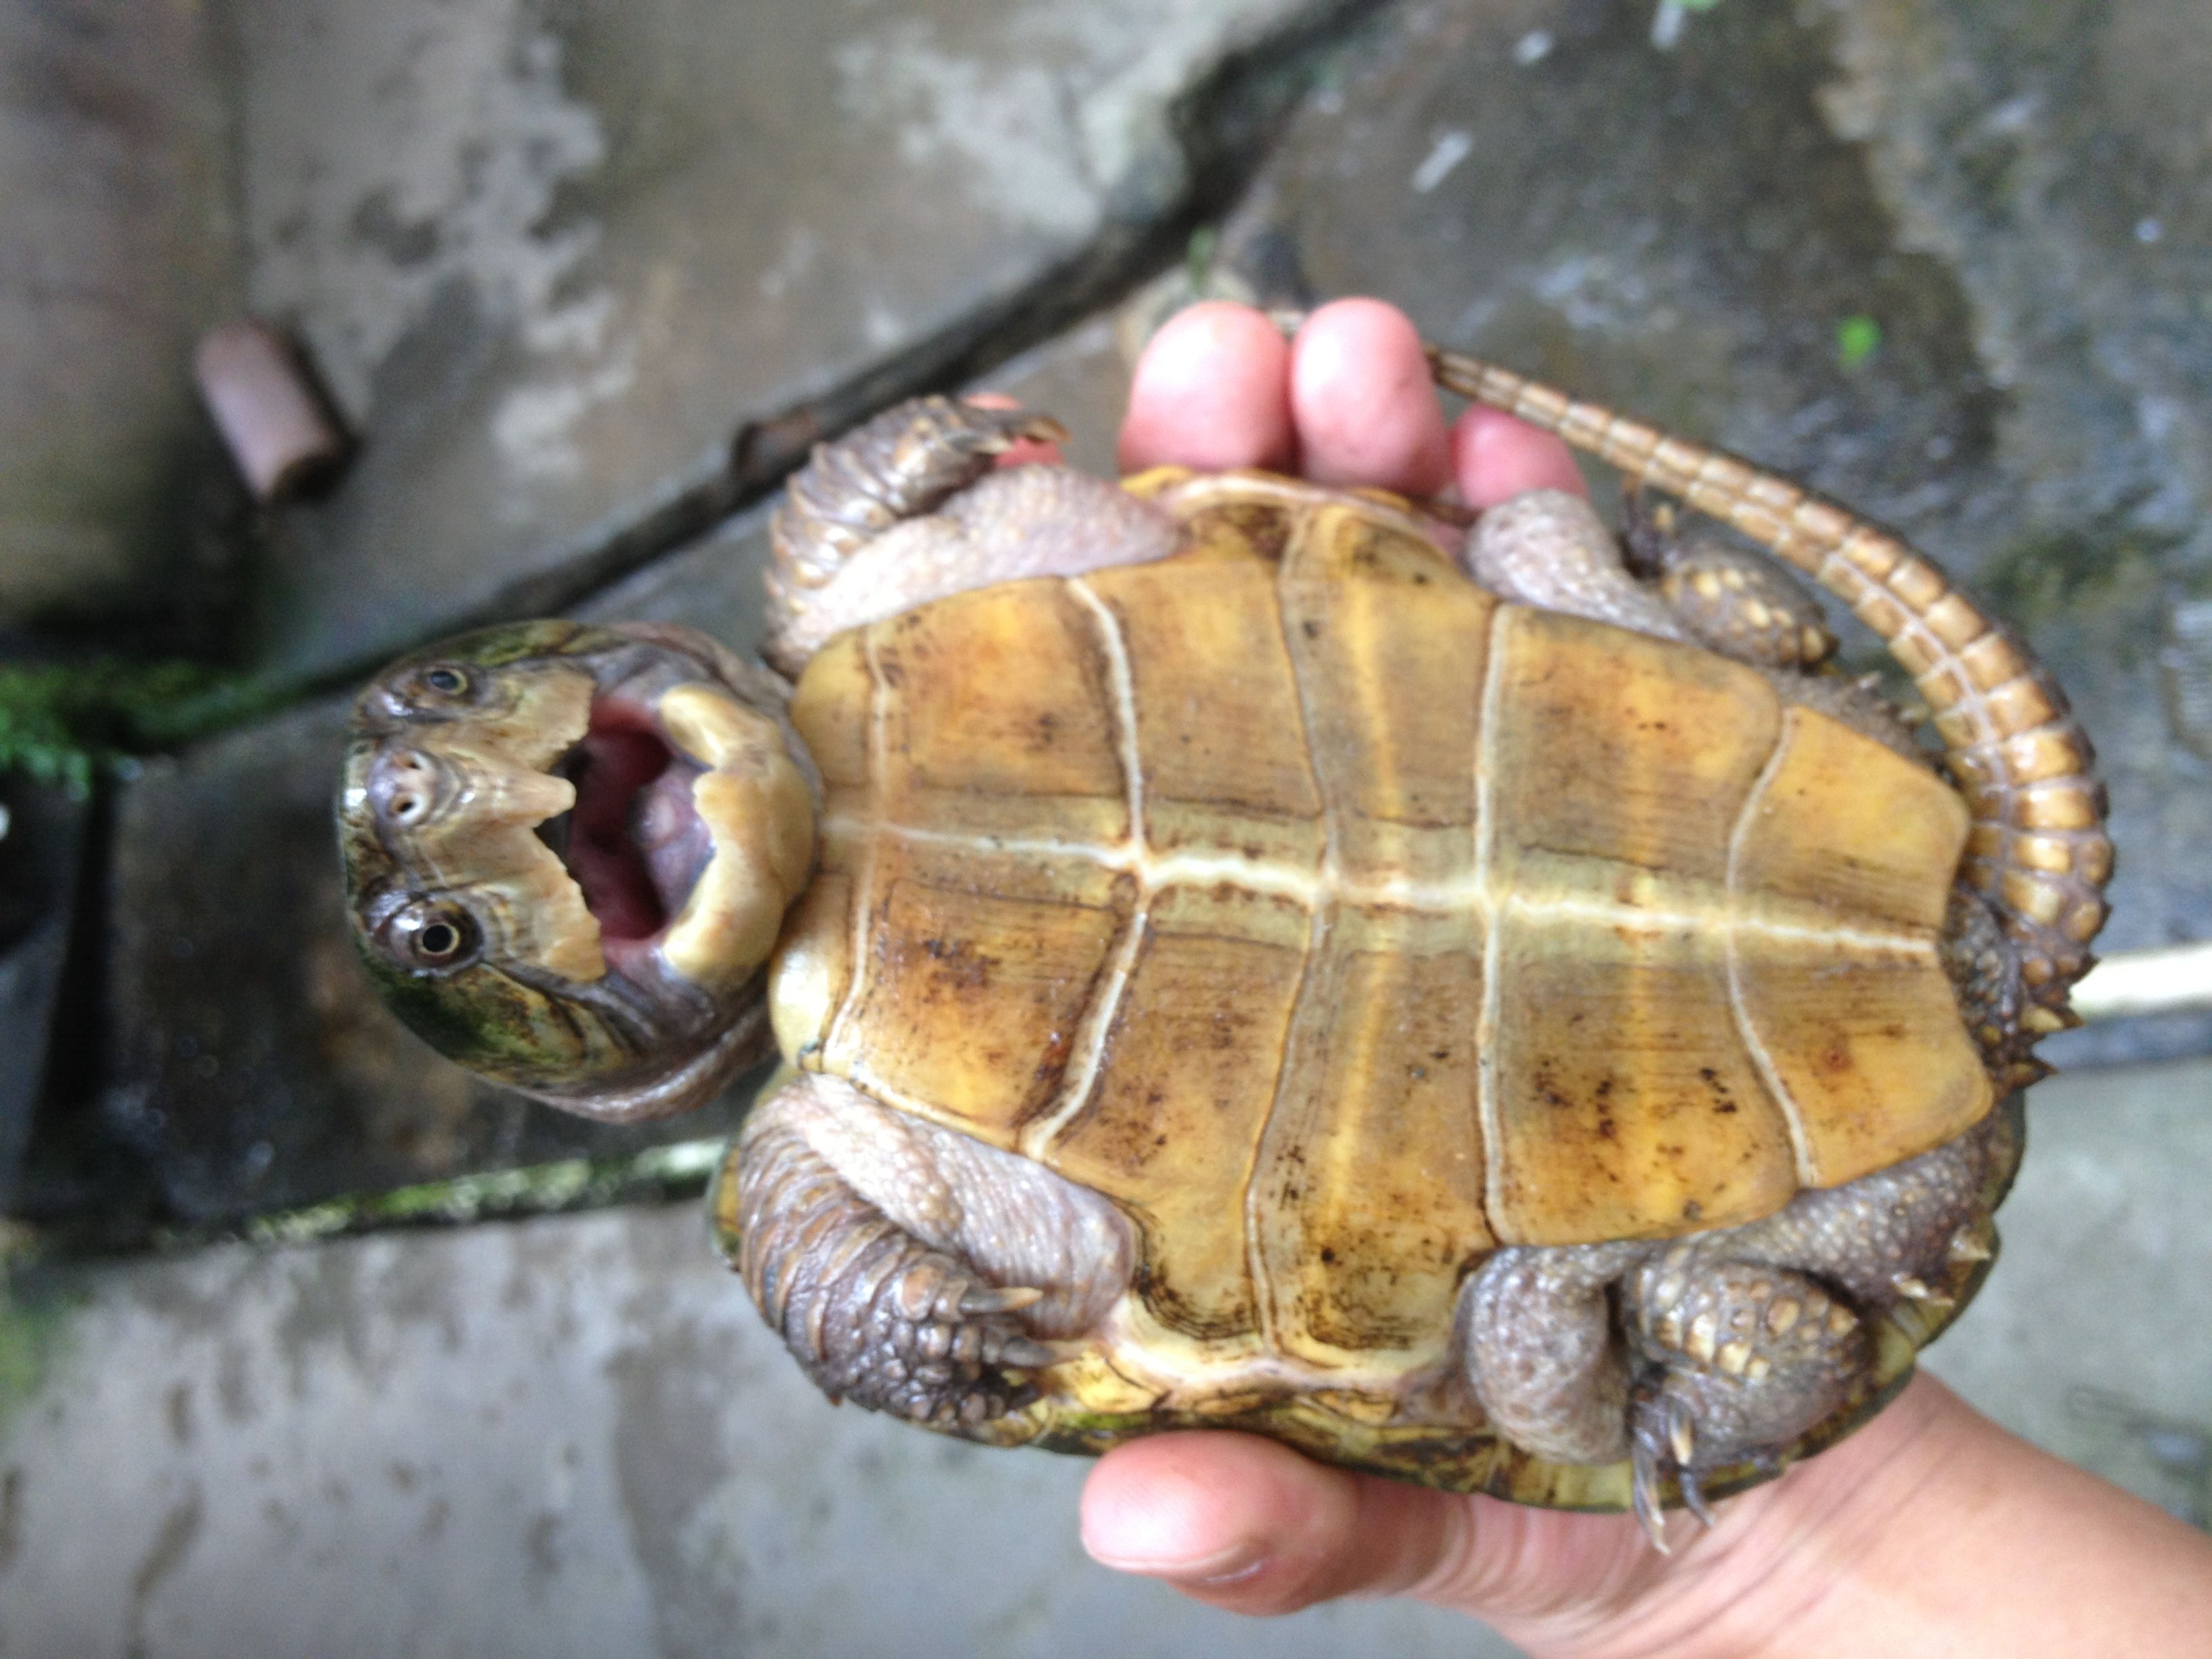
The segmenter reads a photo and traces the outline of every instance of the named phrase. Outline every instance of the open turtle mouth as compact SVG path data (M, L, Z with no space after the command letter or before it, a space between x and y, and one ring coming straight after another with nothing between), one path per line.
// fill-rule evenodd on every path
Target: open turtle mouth
M708 768L672 744L649 705L617 692L594 696L586 732L550 769L575 787L574 807L538 827L538 835L561 860L599 928L603 948L618 969L630 965L624 957L653 945L681 912L715 852L715 839L695 800L695 785Z
M669 658L655 658L641 671L606 677L593 690L582 732L549 768L575 791L568 811L538 826L538 837L557 858L596 927L604 964L635 983L659 982L669 977L716 994L738 988L767 957L787 907L812 865L812 807L805 781L791 759L781 728L719 680L690 676L668 684Z

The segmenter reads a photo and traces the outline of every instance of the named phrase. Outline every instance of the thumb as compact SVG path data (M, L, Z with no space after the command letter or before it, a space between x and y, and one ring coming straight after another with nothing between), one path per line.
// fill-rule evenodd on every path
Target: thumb
M1604 1618L1648 1589L1659 1559L1628 1517L1564 1514L1418 1487L1320 1465L1276 1443L1238 1433L1193 1432L1161 1435L1124 1445L1106 1455L1088 1480L1081 1510L1084 1546L1103 1565L1161 1578L1201 1601L1243 1613L1279 1614L1344 1595L1411 1595L1505 1626Z

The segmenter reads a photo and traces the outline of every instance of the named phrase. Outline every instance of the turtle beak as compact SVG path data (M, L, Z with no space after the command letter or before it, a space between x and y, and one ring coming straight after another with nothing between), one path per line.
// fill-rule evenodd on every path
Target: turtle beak
M785 908L797 896L811 872L815 851L815 812L808 784L793 763L779 726L723 689L698 682L673 687L660 698L653 711L671 747L699 769L690 784L690 809L710 844L707 860L658 945L667 968L692 982L719 991L736 988L765 963L775 942Z

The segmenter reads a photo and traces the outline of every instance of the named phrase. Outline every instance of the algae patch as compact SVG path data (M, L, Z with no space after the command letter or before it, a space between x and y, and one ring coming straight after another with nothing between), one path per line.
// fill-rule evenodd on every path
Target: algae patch
M451 1224L556 1213L623 1202L685 1200L699 1196L727 1148L720 1138L672 1143L620 1159L576 1158L416 1185L379 1194L353 1195L255 1218L245 1226L244 1236L258 1244L295 1244L392 1227ZM179 1237L167 1242L179 1244L198 1242Z
M266 693L234 677L186 659L143 661L104 657L80 660L0 664L0 772L18 771L41 783L62 785L82 793L96 775L137 753L169 747L257 713L269 700Z
M33 1266L8 1263L0 1254L0 1440L4 1438L17 1412L34 1398L64 1346L74 1301Z

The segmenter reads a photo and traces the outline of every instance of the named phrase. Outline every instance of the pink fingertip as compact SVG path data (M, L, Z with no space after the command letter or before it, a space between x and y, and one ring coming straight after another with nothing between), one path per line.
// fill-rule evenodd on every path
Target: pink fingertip
M1171 1457L1124 1449L1103 1461L1086 1484L1079 1512L1083 1546L1097 1562L1120 1571L1181 1578L1221 1578L1248 1571L1258 1556L1237 1532L1219 1492Z
M1431 495L1442 489L1451 476L1446 429L1419 334L1404 312L1377 300L1351 297L1316 309L1299 331L1293 349L1291 395L1304 471L1319 483L1376 485L1415 495Z
M1481 509L1532 489L1556 489L1587 496L1589 489L1565 441L1497 410L1478 405L1463 411L1449 434L1454 474L1464 502Z
M1166 323L1146 346L1133 375L1129 409L1120 435L1119 463L1126 471L1168 463L1211 470L1251 466L1288 468L1296 459L1289 400L1290 347L1277 328L1255 309L1224 301L1207 301L1188 307Z

